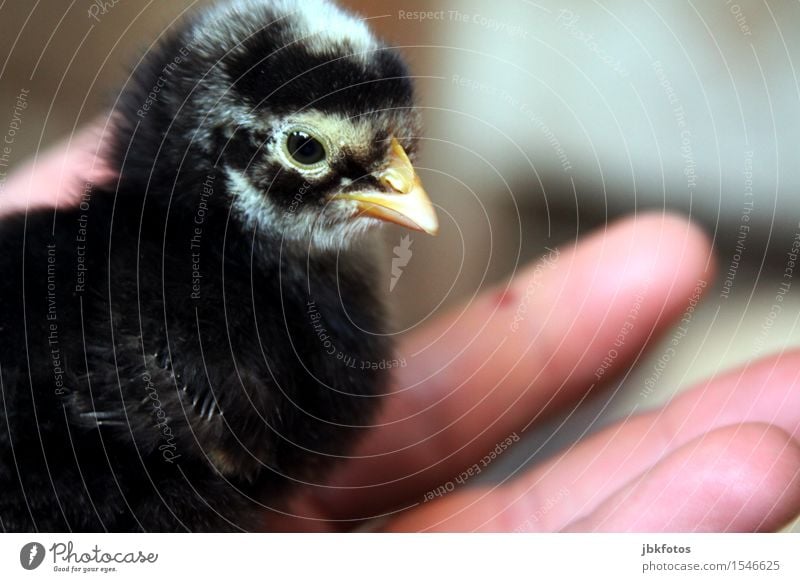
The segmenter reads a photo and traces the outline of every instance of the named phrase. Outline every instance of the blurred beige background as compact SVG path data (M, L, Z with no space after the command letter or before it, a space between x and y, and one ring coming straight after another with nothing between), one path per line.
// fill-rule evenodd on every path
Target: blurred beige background
M680 210L703 224L715 243L720 263L720 279L692 320L691 328L660 377L659 392L643 402L638 391L665 350L660 344L620 383L590 399L561 426L558 418L529 437L529 451L504 459L504 468L511 471L534 450L534 461L570 443L587 426L596 431L622 415L666 400L678 388L760 355L800 345L798 291L790 289L780 316L770 321L770 312L789 247L800 226L800 168L796 138L800 133L800 85L794 64L800 63L800 4L788 0L760 2L587 1L389 1L346 0L343 4L360 12L388 42L402 46L417 79L427 127L421 171L428 190L441 209L443 233L437 241L414 235L414 256L393 292L403 328L508 276L524 262L618 216L648 209ZM104 112L129 67L185 10L205 2L173 1L64 2L46 1L0 3L0 134L13 129L14 141L0 171L10 169ZM728 299L721 298L721 286L736 263ZM746 239L739 236L744 213L752 217ZM19 116L14 111L21 92L28 106ZM389 245L399 242L400 232L387 232ZM425 20L413 14L417 11L433 12Z

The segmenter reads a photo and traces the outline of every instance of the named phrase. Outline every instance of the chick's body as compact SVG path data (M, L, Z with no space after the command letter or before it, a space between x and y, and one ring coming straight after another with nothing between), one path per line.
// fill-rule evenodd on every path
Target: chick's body
M317 480L368 425L389 379L376 363L392 358L376 277L374 247L366 231L379 220L400 220L408 200L386 212L380 201L398 189L416 196L404 151L413 149L416 127L409 82L399 58L376 43L360 22L323 2L300 2L241 2L218 7L189 21L143 62L115 113L115 136L110 161L120 175L111 187L92 187L77 208L36 211L0 223L0 250L5 278L0 283L0 359L4 415L0 417L0 525L4 530L217 531L260 528L260 507L276 507L295 483Z

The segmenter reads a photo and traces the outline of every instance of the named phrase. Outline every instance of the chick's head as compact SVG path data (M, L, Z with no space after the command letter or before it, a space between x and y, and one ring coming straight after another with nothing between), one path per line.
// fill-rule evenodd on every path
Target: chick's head
M340 248L357 240L359 234L382 222L391 222L433 234L439 229L435 212L412 165L419 136L419 113L415 106L412 80L398 53L377 41L362 20L341 10L325 0L240 1L211 8L184 25L185 29L135 73L140 90L127 104L128 134L132 140L158 135L148 146L136 148L150 153L141 160L138 175L149 173L148 188L172 186L172 195L192 198L192 176L197 189L208 171L218 176L216 205L246 227L267 235L327 248ZM145 112L140 105L151 100ZM135 159L130 168L137 175Z

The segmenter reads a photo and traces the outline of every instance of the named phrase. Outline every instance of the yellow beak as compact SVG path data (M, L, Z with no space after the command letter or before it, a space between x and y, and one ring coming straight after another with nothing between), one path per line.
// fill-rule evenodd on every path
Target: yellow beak
M389 189L389 192L379 192L375 191L334 194L333 199L355 201L362 214L434 235L438 233L438 221L436 213L406 153L396 138L392 138L388 165L376 175L380 182Z

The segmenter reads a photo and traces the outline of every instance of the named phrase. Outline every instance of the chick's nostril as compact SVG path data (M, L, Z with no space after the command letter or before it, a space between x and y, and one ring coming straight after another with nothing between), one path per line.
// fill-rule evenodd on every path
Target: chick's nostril
M385 186L389 188L393 193L406 194L411 191L413 184L413 177L404 172L400 169L396 168L389 168L382 173L380 177L380 182Z

